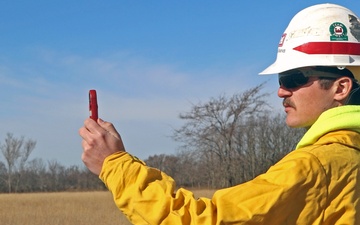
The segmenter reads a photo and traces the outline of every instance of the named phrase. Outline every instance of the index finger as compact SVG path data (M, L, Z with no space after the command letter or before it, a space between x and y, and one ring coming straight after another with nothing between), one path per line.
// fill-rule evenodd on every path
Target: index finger
M84 126L79 129L79 134L85 141L89 140L90 136L90 135L101 131L99 130L102 129L95 121L89 118L84 121Z

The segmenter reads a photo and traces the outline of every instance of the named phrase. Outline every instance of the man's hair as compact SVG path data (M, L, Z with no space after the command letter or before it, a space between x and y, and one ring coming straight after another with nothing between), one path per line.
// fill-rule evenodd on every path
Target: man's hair
M319 77L319 83L321 88L325 90L329 90L333 84L335 82L336 78L329 78Z
M352 78L352 88L345 105L360 105L360 87L357 81L352 77L349 78ZM319 77L319 81L320 87L325 90L326 90L330 89L334 82L335 82L336 78L331 78Z

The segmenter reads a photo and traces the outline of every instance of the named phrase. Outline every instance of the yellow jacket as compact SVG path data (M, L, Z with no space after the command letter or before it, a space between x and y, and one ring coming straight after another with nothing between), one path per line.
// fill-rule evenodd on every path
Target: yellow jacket
M246 183L216 191L212 199L203 198L195 199L192 193L184 189L179 189L174 194L175 184L173 179L157 169L147 167L143 162L127 153L123 152L114 154L108 157L104 163L100 177L112 193L117 206L129 219L135 225L150 224L166 224L170 225L185 224L203 224L207 225L218 224L298 224L302 225L315 224L360 224L360 106L342 106L325 112L303 137L297 148L272 167L265 173Z

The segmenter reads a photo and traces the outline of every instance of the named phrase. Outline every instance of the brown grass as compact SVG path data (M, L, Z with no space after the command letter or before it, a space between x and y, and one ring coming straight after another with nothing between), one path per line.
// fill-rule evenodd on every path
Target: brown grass
M75 225L130 225L126 218L116 207L109 192L68 192L64 193L47 193L25 194L0 194L0 218L1 224L8 225ZM209 197L213 194L213 190L193 190L196 197Z

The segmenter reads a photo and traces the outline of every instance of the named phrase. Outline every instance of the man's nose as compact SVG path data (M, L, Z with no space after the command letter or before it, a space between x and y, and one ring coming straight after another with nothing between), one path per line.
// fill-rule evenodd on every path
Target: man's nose
M292 95L292 92L288 89L284 87L281 85L280 86L278 89L278 92L277 93L278 97L283 98L288 97Z

